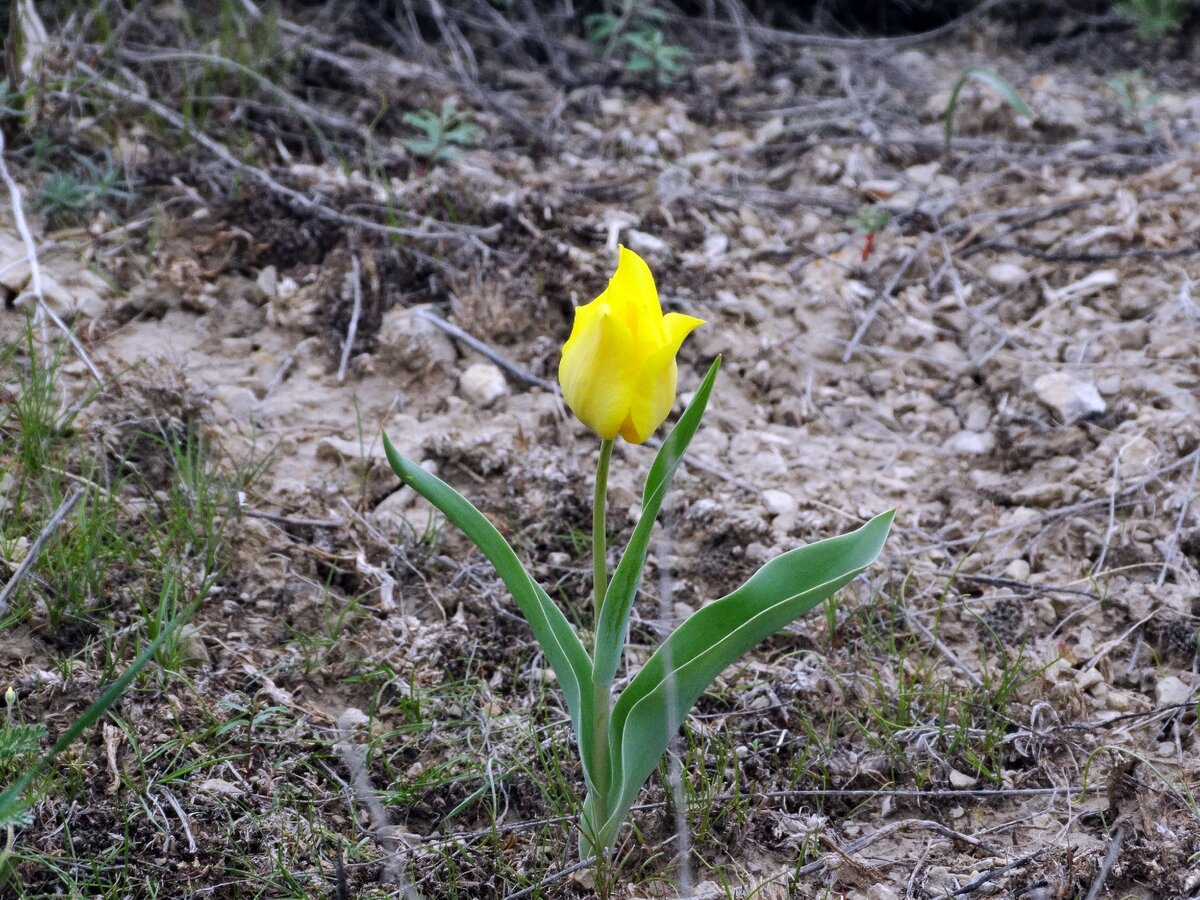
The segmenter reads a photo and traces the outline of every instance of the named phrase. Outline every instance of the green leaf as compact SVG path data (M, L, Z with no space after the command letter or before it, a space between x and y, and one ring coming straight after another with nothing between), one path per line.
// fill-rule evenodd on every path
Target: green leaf
M584 735L583 724L592 722L591 658L563 613L525 569L508 543L486 517L450 486L398 452L385 434L383 440L386 456L395 474L437 508L473 542L492 564L524 615L553 670L565 695L569 713L577 736ZM586 772L592 771L590 741L580 740L580 753Z
M650 468L644 489L641 515L607 589L596 630L594 677L596 683L610 685L616 673L624 647L630 614L642 575L652 530L671 482L704 414L721 362L719 356L712 364L688 406L661 446Z
M979 67L970 67L963 71L953 89L945 113L944 135L945 153L949 155L951 148L954 116L961 91L971 79L979 80L997 90L1017 115L1032 118L1032 112L1012 85L1001 76L985 68Z
M0 759L8 758L26 754L35 750L46 733L46 727L41 724L8 724L0 723Z
M612 36L621 22L621 17L611 13L599 13L586 16L584 20L584 26L587 38L591 42L595 44L603 44Z
M881 514L854 532L790 551L766 564L736 591L696 611L663 643L621 694L612 712L610 739L614 768L607 820L597 833L602 848L608 846L643 785L699 696L725 668L754 646L804 614L854 578L875 560L882 550L895 510ZM585 806L585 818L593 805L590 797Z

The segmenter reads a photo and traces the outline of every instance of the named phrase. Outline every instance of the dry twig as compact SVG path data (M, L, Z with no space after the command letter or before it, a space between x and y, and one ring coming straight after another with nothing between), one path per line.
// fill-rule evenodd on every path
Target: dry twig
M50 536L59 528L84 494L84 490L77 487L65 498L29 548L25 556L15 570L12 576L0 592L0 617L7 611L8 602L23 579L32 568Z

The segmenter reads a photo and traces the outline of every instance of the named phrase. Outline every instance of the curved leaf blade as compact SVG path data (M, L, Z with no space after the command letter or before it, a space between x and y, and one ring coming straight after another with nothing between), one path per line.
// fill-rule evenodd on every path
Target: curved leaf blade
M944 153L948 156L951 152L953 132L953 122L961 91L972 78L988 85L997 91L1019 117L1033 118L1032 112L1012 84L998 74L984 67L969 67L963 71L953 87L944 115Z
M644 490L641 515L607 589L596 632L594 674L597 683L611 685L623 652L630 614L645 564L651 533L672 480L705 412L722 361L719 355L713 362L691 401L661 446L649 470Z
M561 610L529 574L503 536L469 501L447 484L398 452L385 434L383 440L386 456L395 474L437 508L474 543L492 564L524 615L553 670L565 695L585 770L590 771L590 742L582 738L592 719L591 658Z
M629 684L614 705L610 746L614 769L608 820L600 830L601 844L608 846L633 802L698 697L723 670L758 643L807 612L870 566L880 554L894 515L894 509L876 517L856 531L793 550L770 561L734 592L696 611L671 634Z

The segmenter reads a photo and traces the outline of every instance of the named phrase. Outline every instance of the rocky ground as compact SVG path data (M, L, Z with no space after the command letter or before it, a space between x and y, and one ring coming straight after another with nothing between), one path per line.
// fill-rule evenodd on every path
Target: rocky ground
M387 469L380 433L465 493L505 532L573 622L588 627L587 527L596 442L563 408L554 373L574 307L602 291L621 241L651 263L665 307L706 318L680 356L682 400L719 352L726 363L654 548L632 638L634 665L670 626L783 550L849 529L892 505L900 510L882 562L838 599L753 653L701 700L682 745L690 853L678 860L673 802L656 776L621 843L618 897L676 896L681 881L700 897L1187 896L1200 887L1196 684L1200 343L1196 306L1200 105L1195 64L1164 51L1152 61L1126 31L1016 50L1021 25L977 17L929 42L880 39L792 43L777 32L694 52L670 87L601 60L580 69L581 39L562 45L574 78L449 40L426 43L423 56L301 12L278 29L295 102L255 93L271 113L255 126L250 102L214 99L207 129L169 120L148 44L170 21L151 11L127 26L126 63L142 75L47 88L41 118L7 140L34 225L46 303L66 320L84 352L62 345L52 324L30 322L30 268L10 216L0 237L0 336L15 347L5 390L14 399L44 342L61 345L61 403L85 400L72 431L116 472L131 459L153 492L163 460L138 435L194 435L241 492L221 506L221 568L174 664L149 675L41 790L3 892L183 896L591 896L586 876L557 877L574 862L573 807L581 782L560 700L525 623L486 562ZM0 682L17 686L21 714L58 731L114 672L104 634L139 632L136 593L105 581L107 595L54 627L35 582L3 621ZM62 222L45 205L47 169L30 149L39 134L77 153L108 140L126 194ZM437 109L450 98L479 131L449 159L423 157L398 110ZM634 523L650 448L617 444L610 497L617 541ZM1029 107L1021 117L995 85L972 78L959 96L947 154L942 120L957 78L971 65L1004 75ZM8 418L1 470L15 484L21 424ZM48 69L97 64L60 46L52 22ZM6 559L45 522L6 521ZM304 120L358 151L324 152ZM98 118L99 96L125 118Z

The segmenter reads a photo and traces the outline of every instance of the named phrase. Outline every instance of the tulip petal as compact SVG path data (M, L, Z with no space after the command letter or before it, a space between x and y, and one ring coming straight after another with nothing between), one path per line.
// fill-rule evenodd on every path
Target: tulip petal
M662 344L665 336L662 327L662 313L653 277L648 265L639 255L624 246L620 246L617 268L604 292L597 299L610 303L617 317L628 324L639 347L656 348Z
M564 346L559 369L559 379L567 405L582 422L606 440L615 438L628 414L638 370L635 341L628 327L617 315L609 303L597 300L576 309L572 333Z
M667 341L646 357L638 373L627 418L621 423L620 434L631 443L643 443L664 421L674 403L677 384L677 369L675 358L683 341L695 328L704 323L701 319L678 313L670 313L661 320Z

